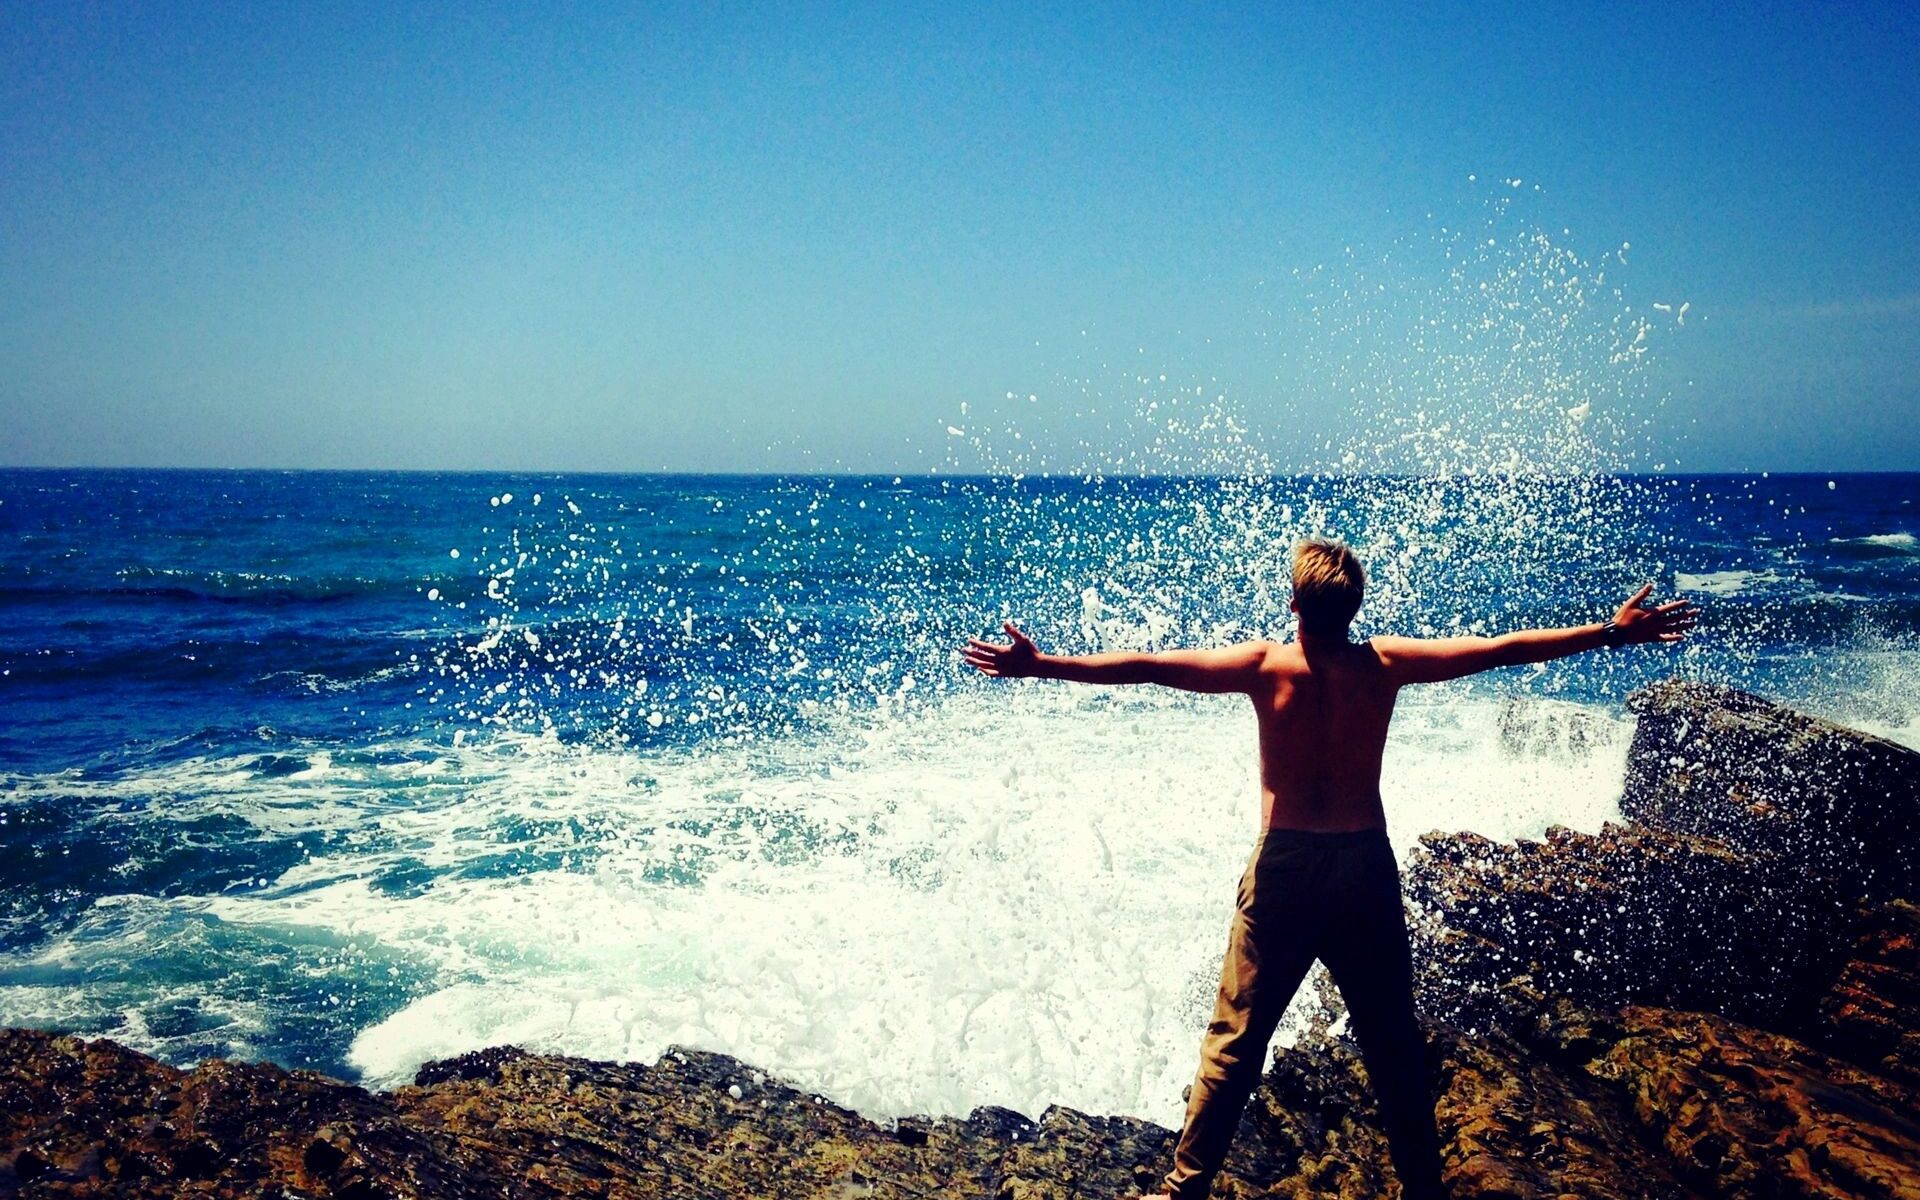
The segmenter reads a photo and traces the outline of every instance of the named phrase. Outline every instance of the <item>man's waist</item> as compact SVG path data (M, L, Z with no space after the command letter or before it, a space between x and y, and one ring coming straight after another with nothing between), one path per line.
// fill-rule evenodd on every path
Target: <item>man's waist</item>
M1281 826L1266 826L1260 832L1258 840L1259 845L1287 844L1306 847L1315 846L1327 847L1364 844L1371 842L1388 843L1388 832L1383 825L1371 825L1360 829L1340 830L1320 830Z

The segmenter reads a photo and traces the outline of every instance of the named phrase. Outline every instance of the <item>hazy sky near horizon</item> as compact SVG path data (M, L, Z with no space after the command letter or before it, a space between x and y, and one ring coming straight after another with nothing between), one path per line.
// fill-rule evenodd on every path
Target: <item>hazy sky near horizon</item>
M642 470L922 470L954 461L950 427L1043 425L1097 460L1127 458L1146 427L1110 414L1176 388L1225 395L1270 463L1309 467L1349 434L1371 382L1354 337L1395 338L1395 298L1430 288L1436 251L1482 223L1506 240L1536 227L1612 276L1596 304L1689 306L1685 327L1664 319L1637 376L1596 388L1593 406L1631 409L1636 464L1689 470L1920 469L1920 18L1910 6L1609 6L1085 7L1049 14L1022 6L468 5L6 5L0 22L0 464ZM1348 324L1329 333L1329 293Z

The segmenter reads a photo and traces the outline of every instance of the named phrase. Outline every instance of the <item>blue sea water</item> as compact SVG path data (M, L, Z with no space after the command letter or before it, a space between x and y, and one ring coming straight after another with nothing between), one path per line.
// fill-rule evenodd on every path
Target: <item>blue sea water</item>
M1616 813L1629 689L1673 672L1743 686L1908 742L1920 742L1920 475L1628 476L737 477L14 470L0 477L0 1022L111 1036L179 1063L214 1055L260 1057L389 1085L427 1058L503 1041L601 1057L650 1058L674 1042L728 1051L874 1113L1062 1103L1171 1119L1186 1079L1235 875L1256 815L1250 716L1230 699L967 677L954 648L1014 617L1050 649L1153 647L1287 636L1285 553L1296 536L1333 532L1354 541L1373 577L1359 632L1448 633L1601 619L1642 581L1701 602L1706 616L1689 646L1609 652L1408 694L1397 722L1384 785L1397 844L1435 827L1531 837L1555 822L1591 829Z

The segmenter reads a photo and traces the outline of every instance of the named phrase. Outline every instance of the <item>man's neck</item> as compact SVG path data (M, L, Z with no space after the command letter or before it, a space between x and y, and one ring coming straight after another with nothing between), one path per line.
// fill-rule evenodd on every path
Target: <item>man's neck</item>
M1296 634L1296 639L1304 652L1310 655L1316 652L1334 651L1351 645L1346 630L1336 635L1317 634L1300 627Z

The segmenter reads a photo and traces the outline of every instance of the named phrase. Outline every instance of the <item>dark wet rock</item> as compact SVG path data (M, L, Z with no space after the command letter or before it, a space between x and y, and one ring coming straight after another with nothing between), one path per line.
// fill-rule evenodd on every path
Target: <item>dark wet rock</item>
M1712 838L1611 824L1595 835L1555 828L1544 840L1502 844L1471 834L1429 835L1409 859L1408 895L1423 912L1422 1006L1468 1028L1515 1015L1509 1003L1517 997L1567 995L1588 1006L1638 1003L1719 1013L1767 1027L1805 1029L1849 948L1834 932L1847 926L1856 911L1842 884L1789 855L1738 851Z
M1920 896L1920 754L1887 740L1810 717L1744 692L1701 683L1671 681L1635 692L1628 704L1637 717L1622 798L1622 812L1642 825L1718 839L1740 852L1787 855L1844 883L1866 902Z
M1636 695L1625 824L1506 845L1468 834L1429 835L1411 858L1408 881L1448 1182L1458 1198L1665 1200L1920 1197L1920 914L1915 902L1914 764L1920 755L1725 690L1673 683ZM496 1047L423 1066L412 1085L379 1095L313 1073L215 1060L182 1072L110 1043L0 1030L0 1196L357 1198L922 1198L1073 1200L1129 1196L1151 1187L1168 1166L1174 1133L1145 1122L1049 1108L1036 1119L995 1107L958 1117L873 1121L722 1055L674 1050L652 1065L593 1062ZM1239 1197L1391 1197L1397 1193L1362 1066L1330 1011L1277 1059L1248 1108L1215 1195ZM1513 719L1502 735L1528 741L1580 731Z

